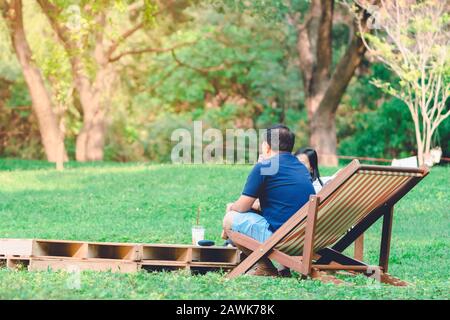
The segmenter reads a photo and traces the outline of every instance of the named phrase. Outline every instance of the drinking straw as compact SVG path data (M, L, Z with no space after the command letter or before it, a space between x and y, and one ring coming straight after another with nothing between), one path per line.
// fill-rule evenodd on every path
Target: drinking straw
M199 205L197 212L196 223L197 227L199 224L200 210L200 206Z

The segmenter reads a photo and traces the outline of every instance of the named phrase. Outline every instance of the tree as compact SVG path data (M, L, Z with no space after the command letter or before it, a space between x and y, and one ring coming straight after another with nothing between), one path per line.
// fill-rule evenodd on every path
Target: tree
M74 87L78 95L83 119L83 125L76 142L76 161L91 161L102 160L104 155L105 135L107 127L107 115L115 83L118 78L115 63L127 56L148 53L166 52L187 44L183 43L170 48L150 47L131 48L118 53L121 45L138 32L148 26L160 11L171 8L178 9L186 3L180 0L175 6L173 1L164 2L136 1L128 5L128 1L105 1L99 2L81 1L79 6L74 6L66 1L55 2L48 0L38 0L39 5L49 21L59 40L67 52L71 66ZM125 15L129 15L126 20L131 21L131 27L120 31L114 38L115 32L110 32L113 28L110 14L114 6L123 6ZM174 9L173 14L178 12Z
M302 78L305 103L308 115L310 144L318 151L321 164L334 166L338 164L337 156L336 113L342 98L356 70L363 59L366 49L359 35L356 19L351 19L350 13L342 3L334 0L277 0L257 1L235 0L223 0L228 6L252 14L258 14L266 19L287 22L295 32L298 63ZM334 23L343 23L347 25L350 32L349 40L344 53L339 57L337 63L333 60L338 55L333 45L336 39L333 34ZM364 25L369 15L363 8L359 7L363 16L361 25ZM335 10L335 4L339 4L339 10Z
M34 64L32 52L28 43L23 23L22 0L0 0L0 7L2 15L6 22L14 50L21 67L23 75L30 93L33 109L39 124L40 133L46 156L48 161L60 163L67 159L64 146L64 136L59 127L57 117L52 107L51 97L46 88L41 72Z
M373 34L369 34L361 27L365 40L364 42L370 53L388 66L399 77L399 82L395 84L376 80L373 83L387 92L403 101L408 108L413 121L417 145L417 153L419 164L430 163L430 153L433 135L444 120L450 116L450 110L448 106L448 100L450 93L450 24L449 5L446 1L432 0L421 1L411 0L394 0L390 1L381 1L380 5L375 9L375 25L377 32Z
M305 15L300 10L296 10L291 2L287 15L289 23L295 28L297 35L297 49L300 69L302 74L305 99L305 105L307 109L310 129L310 145L317 149L322 164L335 166L338 162L336 157L337 147L336 125L335 120L338 107L348 85L364 56L366 49L359 35L355 20L350 21L350 40L345 52L340 58L335 67L333 65L333 50L332 37L333 20L335 16L335 1L325 0L312 0ZM360 26L365 30L366 21L369 16L367 12L359 8L362 16Z

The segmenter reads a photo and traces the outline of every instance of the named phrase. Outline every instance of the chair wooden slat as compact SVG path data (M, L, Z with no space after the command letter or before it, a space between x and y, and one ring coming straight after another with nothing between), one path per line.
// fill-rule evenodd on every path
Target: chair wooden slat
M393 192L408 182L411 178L421 176L418 172L408 172L403 169L398 171L390 170L372 170L369 168L364 168L359 170L344 184L334 192L326 199L320 203L317 218L314 250L316 251L331 245L344 235L351 228L366 217L372 211L383 204ZM279 242L275 248L280 251L290 255L301 255L303 250L306 223L303 222L290 232Z
M336 220L330 225L330 229L324 230L323 235L319 233L316 235L320 237L322 241L318 243L318 248L321 248L330 244L342 236L345 231L349 229L348 226L352 226L362 219L374 209L382 204L387 194L389 194L393 191L408 178L395 176L395 178L390 181L386 181L387 179L376 180L372 182L371 187L363 197L364 198L355 203L352 203L348 206L352 209L347 211L348 213L346 217ZM328 214L332 216L332 211Z

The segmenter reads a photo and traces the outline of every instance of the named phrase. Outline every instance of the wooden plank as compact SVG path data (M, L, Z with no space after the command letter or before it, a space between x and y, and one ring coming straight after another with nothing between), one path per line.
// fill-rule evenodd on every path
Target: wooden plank
M86 243L86 241L74 240L66 240L48 239L43 239L37 238L39 239L32 239L35 241L47 242L52 243L60 243L77 244L81 244Z
M400 167L388 166L372 165L364 164L360 166L361 171L362 170L381 171L393 172L410 173L419 174L423 176L426 176L429 172L429 168L426 166L420 166L419 168L409 167Z
M185 267L187 264L187 262L181 261L176 261L158 260L143 260L139 263L142 265L155 266L174 266Z
M34 239L34 241L48 242L51 243L58 243L77 244L86 244L84 243L103 245L110 245L114 246L121 245L140 245L139 243L129 242L103 242L95 241L75 240L67 240L47 239Z
M31 239L0 239L0 255L7 256L17 255L18 256L32 256L33 240Z
M305 238L305 242L303 251L302 270L302 274L306 276L311 273L311 269L313 253L315 232L316 221L317 217L318 205L320 201L320 198L316 196L311 196L308 208L308 214L306 223Z
M272 249L268 255L268 259L272 259L289 268L298 272L302 272L302 256L290 256L276 249ZM254 251L262 244L256 240L245 235L241 234L237 232L227 231L227 235L228 234L233 243L241 244L250 250Z
M221 267L232 268L236 266L236 264L232 263L210 262L189 262L175 261L153 260L143 260L140 264L143 266L162 266L185 267L195 266L199 267L212 268L217 268Z
M339 270L358 271L366 271L371 268L374 269L378 268L378 266L370 267L372 266L358 265L348 265L334 264L322 265L314 264L313 267L319 270L332 270L336 271Z
M30 271L45 271L49 270L58 271L56 270L72 271L76 270L83 271L87 270L94 271L107 271L125 273L131 273L139 271L141 269L141 265L137 262L121 261L88 260L74 259L69 260L56 258L31 258L29 268Z
M225 251L229 250L233 251L237 249L232 247L216 246L199 246L188 244L155 244L144 243L146 244L141 244L145 249L145 247L166 248L183 248L208 249L220 250Z
M364 259L364 233L363 233L355 240L354 247L354 258L357 260L363 261Z
M390 251L391 239L392 228L393 218L393 207L388 208L384 214L383 219L382 231L380 248L380 252L379 265L383 270L383 272L388 272L388 267Z
M188 248L187 250L186 257L186 270L191 271L191 265L193 257L193 250L192 248Z
M197 246L185 244L165 244L149 243L145 243L141 245L144 247L148 247L163 248L186 248L199 247Z
M238 264L234 263L230 263L216 262L193 262L189 264L193 266L214 267L222 266L227 267L234 267Z

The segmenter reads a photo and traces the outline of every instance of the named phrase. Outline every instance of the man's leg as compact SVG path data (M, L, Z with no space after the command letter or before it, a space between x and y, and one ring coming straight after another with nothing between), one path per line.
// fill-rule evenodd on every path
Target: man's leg
M231 205L232 207L233 203L228 203L226 206L225 215L223 221L223 228L222 233L221 235L222 239L226 240L229 238L228 237L225 231L227 230L231 230L232 226L233 218L234 214L239 213L231 210Z
M231 230L232 228L233 218L235 214L239 214L238 212L232 211L227 211L225 215L223 220L223 224L222 239L226 240L228 237L226 233L227 230Z
M245 234L263 243L272 234L268 229L268 222L261 216L252 212L246 213L241 213L234 211L230 211L226 213L223 222L223 229L222 237L226 240L226 230L231 230ZM248 272L248 274L266 276L274 276L279 274L269 258L263 258L257 263L256 263L254 268ZM246 256L250 255L252 252L246 248L236 245Z

